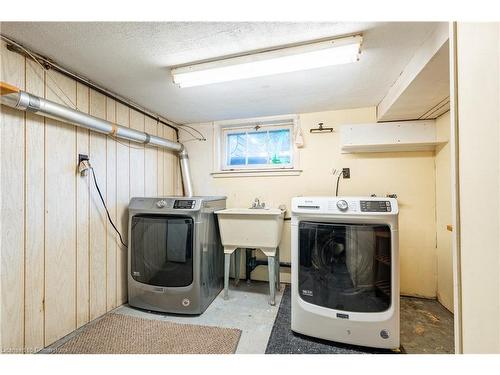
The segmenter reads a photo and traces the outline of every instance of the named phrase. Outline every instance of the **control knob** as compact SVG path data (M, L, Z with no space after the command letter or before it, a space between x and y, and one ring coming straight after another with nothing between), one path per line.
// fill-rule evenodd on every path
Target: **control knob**
M164 208L166 206L167 202L164 200L160 200L156 202L156 206L159 208Z
M348 209L348 205L347 201L343 200L339 200L338 202L337 200L337 208L341 211L346 211Z

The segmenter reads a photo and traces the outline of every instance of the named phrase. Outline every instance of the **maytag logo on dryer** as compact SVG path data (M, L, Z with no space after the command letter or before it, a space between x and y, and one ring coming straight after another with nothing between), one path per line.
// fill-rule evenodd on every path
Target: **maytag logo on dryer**
M301 293L302 295L312 297L313 295L313 294L312 290L302 290Z

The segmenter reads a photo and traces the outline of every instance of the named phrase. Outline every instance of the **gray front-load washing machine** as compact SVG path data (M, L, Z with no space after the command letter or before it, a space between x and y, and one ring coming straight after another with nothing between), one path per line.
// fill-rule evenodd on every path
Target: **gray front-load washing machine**
M155 311L182 314L202 314L223 288L224 253L221 243L217 220L214 211L226 208L226 197L162 197L160 198L132 198L129 205L128 287L129 305L138 308Z

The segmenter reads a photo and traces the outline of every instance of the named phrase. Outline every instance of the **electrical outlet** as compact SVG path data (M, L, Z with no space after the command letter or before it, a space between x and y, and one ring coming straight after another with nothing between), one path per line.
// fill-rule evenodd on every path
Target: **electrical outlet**
M83 154L79 154L78 157L78 163L79 165L82 161L89 160L89 159L88 155Z
M350 179L350 168L343 168L342 171L342 177L345 179Z
M81 177L83 177L87 176L87 172L89 168L89 159L88 155L83 154L79 154L78 156L78 160L77 169L80 174ZM82 163L85 161L87 161L87 163Z

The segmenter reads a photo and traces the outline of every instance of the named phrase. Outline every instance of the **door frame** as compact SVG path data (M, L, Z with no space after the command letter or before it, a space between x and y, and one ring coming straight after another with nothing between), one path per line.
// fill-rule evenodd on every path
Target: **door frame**
M459 179L460 175L459 162L459 144L458 93L457 64L457 22L449 22L449 45L450 67L450 116L451 172L451 200L452 222L452 240L453 274L454 306L454 331L455 353L459 354L463 353L462 307L461 259L460 242L460 190Z

